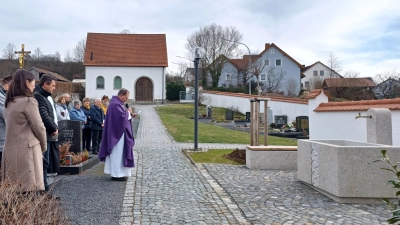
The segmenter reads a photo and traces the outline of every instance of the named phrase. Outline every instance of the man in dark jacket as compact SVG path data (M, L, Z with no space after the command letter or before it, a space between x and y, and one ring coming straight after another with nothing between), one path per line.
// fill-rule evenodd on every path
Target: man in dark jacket
M6 126L4 118L4 106L6 97L6 93L10 84L12 79L12 75L9 75L2 79L0 83L0 168L1 166L2 156L3 146L4 148L5 136Z
M54 173L58 171L59 165L59 156L58 159L58 163L52 156L50 159L50 151L52 155L57 154L58 150L56 143L58 135L58 126L56 120L56 116L54 113L54 108L53 104L49 101L48 97L51 95L55 88L56 84L56 78L49 75L43 75L40 80L39 85L35 88L34 92L34 96L38 103L39 108L39 112L46 129L47 137L47 149L43 155L43 170L45 190L49 191L49 186L47 180L47 171L50 165L52 170L50 171Z
M98 154L99 147L102 137L102 133L104 125L104 120L105 118L103 110L100 107L101 99L96 97L93 107L90 108L90 115L92 122L92 127L91 125L92 133L92 144L93 154Z

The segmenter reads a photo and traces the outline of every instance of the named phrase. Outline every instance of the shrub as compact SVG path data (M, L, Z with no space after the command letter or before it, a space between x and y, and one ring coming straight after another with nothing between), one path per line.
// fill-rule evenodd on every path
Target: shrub
M173 82L169 82L166 87L167 91L166 94L166 98L169 100L179 100L180 91L185 91L185 85L184 87L183 83Z
M4 181L0 183L0 224L59 224L61 225L68 224L68 220L59 204L59 201L47 194L35 192L24 193L21 189L19 185L8 183Z
M276 126L276 124L275 123L271 123L270 126L271 128L275 128Z

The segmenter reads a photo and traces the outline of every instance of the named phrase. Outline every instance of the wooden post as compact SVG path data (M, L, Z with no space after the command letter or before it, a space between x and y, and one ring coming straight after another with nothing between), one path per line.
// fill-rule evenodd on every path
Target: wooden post
M260 105L260 101L255 101L255 112L256 110L255 120L254 125L255 123L254 131L255 129L255 146L259 146L259 123L260 123L259 119Z
M254 100L250 100L250 146L254 146L254 140L253 127L254 129L253 123L254 107Z
M268 100L265 100L264 103L264 146L268 146Z

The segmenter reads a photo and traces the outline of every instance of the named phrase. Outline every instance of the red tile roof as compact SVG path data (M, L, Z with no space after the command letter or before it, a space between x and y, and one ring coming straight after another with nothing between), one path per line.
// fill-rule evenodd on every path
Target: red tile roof
M342 111L366 111L371 108L386 108L390 110L400 110L400 97L395 99L371 100L352 101L348 102L336 102L322 103L313 111L317 112L321 112Z
M71 82L71 81L61 75L60 75L57 73L46 70L40 68L34 67L33 67L29 69L29 71L33 70L33 69L39 72L40 73L47 74L52 76L56 78L58 82L59 81L66 82Z
M323 90L324 94L328 96L328 98L332 98L331 97L326 90L320 89L314 89L316 90L312 90L305 98L307 99L311 99L315 98L322 93Z
M201 92L206 93L219 95L232 96L240 97L244 98L253 99L258 97L265 98L269 98L274 101L284 102L288 102L302 104L308 104L308 100L299 98L300 97L294 97L278 96L274 94L269 94L260 96L241 93L224 92L205 90L204 90Z
M375 87L376 85L374 81L370 78L326 78L324 81L323 86L326 87L371 87Z
M100 33L88 33L87 38L84 61L84 66L129 66L152 67L167 67L168 65L167 51L166 38L166 34L122 34Z

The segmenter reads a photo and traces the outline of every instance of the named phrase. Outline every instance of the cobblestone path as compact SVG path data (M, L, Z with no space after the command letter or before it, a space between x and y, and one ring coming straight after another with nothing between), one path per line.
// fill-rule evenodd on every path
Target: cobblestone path
M136 110L142 110L138 131L136 136L135 155L135 167L126 187L121 216L120 224L267 224L384 224L390 213L385 206L339 204L322 195L299 182L295 179L296 171L270 171L264 170L252 171L243 166L235 166L212 164L199 164L193 165L182 153L182 148L193 148L193 143L175 143L165 130L153 106L136 106ZM245 145L215 144L199 144L199 148L243 148Z

